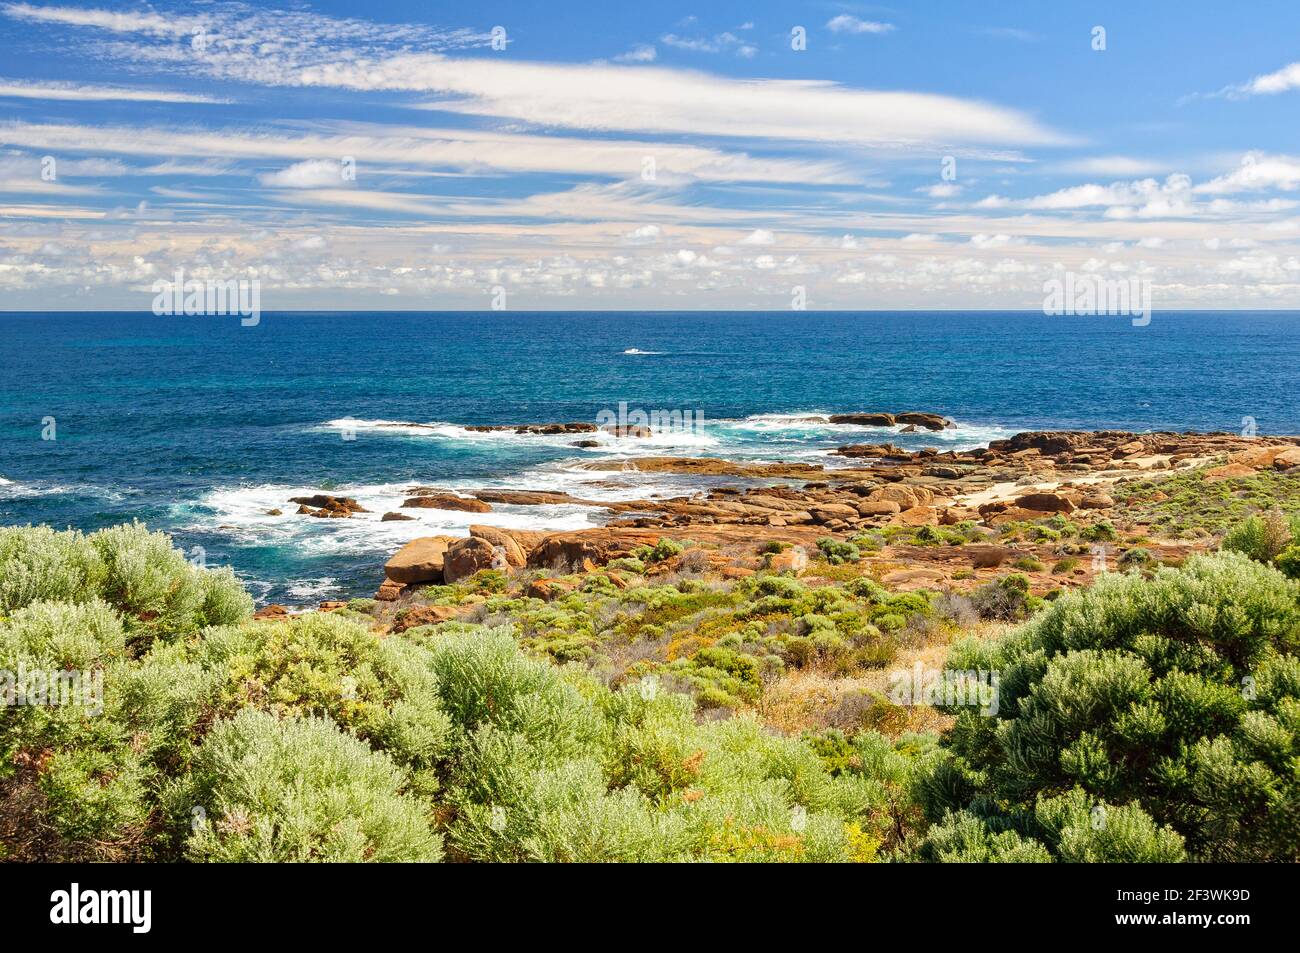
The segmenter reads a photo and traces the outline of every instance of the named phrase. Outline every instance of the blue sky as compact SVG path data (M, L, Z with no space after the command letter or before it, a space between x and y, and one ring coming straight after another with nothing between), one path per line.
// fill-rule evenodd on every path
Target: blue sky
M810 308L1039 308L1045 281L1066 271L1151 281L1156 308L1300 307L1300 9L1293 3L755 3L557 4L377 2L371 3L0 3L0 307L147 309L153 282L183 268L189 277L259 278L264 308L481 308L503 287L513 308L785 309L799 286Z

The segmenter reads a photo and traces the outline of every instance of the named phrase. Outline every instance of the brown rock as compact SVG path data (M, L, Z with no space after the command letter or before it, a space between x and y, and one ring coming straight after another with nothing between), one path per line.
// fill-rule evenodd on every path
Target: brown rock
M252 617L256 620L275 619L284 617L289 615L288 609L284 606L280 604L270 604L256 611Z
M273 516L279 516L283 515L282 510L278 508L274 508L267 511L266 515Z
M1252 467L1235 463L1225 465L1205 470L1204 479L1211 482L1254 476L1257 471Z
M347 518L356 513L365 513L370 512L359 505L355 499L347 497L338 497L326 494L316 494L314 495L290 498L290 502L300 504L299 514L304 514L304 508L315 508L314 512L309 510L303 515L309 515L325 518Z
M888 427L896 424L894 415L886 413L868 413L837 414L829 416L829 422L833 424L846 424L864 426Z
M415 583L443 581L446 552L450 544L456 541L456 537L444 536L419 537L404 545L385 565L385 573L388 579L403 585Z
M1080 508L1085 509L1101 509L1110 508L1115 505L1114 499L1108 494L1101 492L1094 492L1084 497L1080 502Z
M531 582L525 591L527 597L550 601L576 590L575 584L564 580L552 579L539 579Z
M482 538L475 536L456 540L447 546L443 567L443 581L447 584L453 584L470 577L480 571L488 569L504 569L509 566L504 553Z
M962 552L970 558L974 568L994 568L1001 565L1016 555L1016 551L1009 547L992 545L969 545L962 548Z
M449 606L423 605L410 607L399 612L393 624L391 631L396 634L421 626L438 624L456 617L459 613L459 608Z
M854 519L860 514L855 507L844 504L832 503L819 503L810 508L813 521L820 524L826 524L835 520Z
M403 508L431 508L478 513L491 512L492 506L478 499L461 497L450 494L431 494L409 498L401 504Z
M776 573L787 572L792 572L797 576L807 569L809 561L807 550L801 546L794 546L786 550L771 555L768 566L771 571Z
M938 520L938 513L934 507L923 505L919 505L904 510L891 520L891 524L910 526L918 526L935 524Z
M493 546L501 549L509 566L515 568L520 568L526 565L527 559L527 554L516 538L507 532L495 527L480 525L471 525L468 530L471 536L483 539Z
M381 518L381 522L398 521L411 521L416 518L397 512L386 512Z
M378 601L388 602L397 601L406 588L405 584L394 581L390 579L385 579L376 593L374 598Z
M901 512L901 506L897 501L880 499L881 500L867 500L857 504L857 512L862 516L867 517L872 516L893 515Z
M908 424L934 431L941 431L952 423L941 415L923 412L906 412L894 415L895 422L901 424Z
M1016 506L1023 509L1045 512L1055 512L1070 513L1076 509L1075 503L1065 495L1051 492L1036 492L1019 496L1015 501Z
M737 579L749 577L755 574L755 570L749 568L737 566L724 566L720 571L720 575L725 579Z
M1275 469L1280 470L1289 469L1293 467L1300 466L1300 447L1294 447L1286 450L1274 457L1272 465Z
M898 569L882 576L881 582L888 587L900 591L909 591L922 588L933 588L947 582L947 576L940 570L927 568Z

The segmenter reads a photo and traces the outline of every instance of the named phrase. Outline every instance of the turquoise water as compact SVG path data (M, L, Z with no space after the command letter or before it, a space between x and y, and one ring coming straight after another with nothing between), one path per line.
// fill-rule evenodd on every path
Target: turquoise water
M379 512L397 507L410 485L567 489L592 499L631 498L690 490L690 481L621 473L597 484L577 463L658 454L826 461L826 451L843 443L891 439L905 446L971 447L1020 430L1045 428L1238 430L1249 416L1263 433L1300 433L1300 312L1157 313L1148 327L1134 328L1128 318L1061 318L1032 313L402 313L264 314L258 327L242 328L237 318L108 313L0 314L0 524L39 522L90 529L135 517L173 533L179 546L203 546L209 564L232 564L258 598L299 603L374 592L385 556L407 539L433 532L462 532L469 521L535 528L577 528L600 522L603 511L581 506L503 507L483 516L418 510L419 522L380 523ZM574 447L575 436L474 435L458 425L594 420L622 402L632 409L697 412L704 426L647 440L603 438L595 449ZM951 416L957 428L934 435L807 423L800 416L859 410L930 410ZM324 489L357 496L375 516L351 521L266 516L273 506L293 512L287 497ZM54 418L55 440L40 439L47 417Z

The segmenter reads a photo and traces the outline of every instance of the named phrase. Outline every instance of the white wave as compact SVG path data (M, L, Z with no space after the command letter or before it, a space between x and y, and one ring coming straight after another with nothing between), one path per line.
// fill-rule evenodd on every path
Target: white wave
M287 588L287 594L299 598L319 600L330 593L340 591L344 588L333 577L323 577L314 579L299 580Z
M648 351L635 348L629 348L621 352L625 355L648 356L661 355L666 352L654 351Z

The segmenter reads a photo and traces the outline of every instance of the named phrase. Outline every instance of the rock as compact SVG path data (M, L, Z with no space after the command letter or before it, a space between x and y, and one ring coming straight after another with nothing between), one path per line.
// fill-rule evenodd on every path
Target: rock
M595 432L599 429L594 423L580 422L565 423L534 424L518 425L476 425L463 427L465 430L473 432L501 432L510 431L520 434L545 435L559 435L573 433L588 433Z
M1204 479L1211 482L1254 476L1257 472L1254 468L1241 464L1232 463L1206 470L1204 474Z
M961 507L951 506L941 509L939 516L939 524L943 526L952 526L965 521L975 521L979 515L976 511Z
M355 513L365 513L370 512L359 505L355 499L347 497L338 497L326 494L316 494L314 495L290 498L289 502L300 504L299 514L304 513L303 507L314 508L314 512L309 510L305 515L333 518L346 518Z
M550 601L574 591L576 587L574 583L556 579L539 579L531 582L524 592L527 597L541 599L545 601Z
M253 619L258 620L275 619L284 617L289 615L288 609L284 605L278 604L270 604L254 612Z
M960 470L954 467L933 465L926 468L922 471L924 475L934 477L941 479L959 479L962 475Z
M966 545L961 550L970 558L974 568L994 568L1001 565L1008 560L1016 556L1016 552L1009 547L992 545Z
M900 591L909 591L922 588L932 588L944 584L947 580L946 576L941 570L926 568L898 569L882 576L881 582L887 587Z
M490 543L478 537L471 537L455 540L446 549L443 567L443 581L447 584L453 584L470 577L483 570L490 569L504 569L508 567L505 555Z
M493 546L501 549L509 566L515 568L520 568L526 565L527 559L527 553L516 539L509 533L495 527L480 525L471 525L468 530L471 536L483 539Z
M279 516L283 515L282 510L278 508L274 508L267 511L265 515L274 516Z
M904 510L890 521L893 525L917 526L937 524L938 514L935 508L927 505L918 505Z
M527 564L536 568L552 568L559 565L580 566L588 558L600 566L613 559L627 556L642 545L656 546L663 535L660 531L629 528L603 527L594 529L548 534L529 549Z
M1300 447L1295 447L1286 450L1274 457L1272 465L1276 470L1285 470L1293 467L1300 466Z
M868 501L891 501L897 503L902 511L921 505L929 505L934 499L934 493L926 487L912 486L900 483L895 483L874 490L868 497Z
M737 566L724 566L720 571L720 575L725 579L739 579L748 577L755 574L755 570L749 568Z
M413 521L415 518L408 515L397 512L385 512L381 518L381 522L398 521Z
M599 447L600 445L599 441L588 439L573 442L572 446L579 448L592 448Z
M1104 509L1113 507L1115 503L1114 499L1109 495L1103 492L1094 492L1087 495L1079 503L1081 509Z
M881 500L867 500L857 504L857 512L863 517L895 515L901 512L901 506L897 501L880 499Z
M346 601L332 600L322 601L319 605L319 611L326 612L332 612L337 611L346 607L348 603Z
M385 574L388 579L402 585L416 583L443 582L446 552L450 544L456 541L456 537L442 535L418 538L406 544L385 563Z
M892 414L884 413L853 413L832 415L828 419L831 424L846 424L864 426L888 427L895 425L895 418Z
M792 572L796 575L800 574L807 569L809 561L807 550L801 546L794 546L779 553L772 554L767 567L774 573Z
M405 584L394 581L390 579L385 579L376 593L374 598L378 601L388 602L397 601L405 590Z
M940 431L951 425L951 421L941 415L923 412L904 412L906 413L894 414L895 423L912 425L934 431Z
M409 498L401 504L403 508L433 508L458 511L483 513L492 511L492 506L478 499L461 497L450 494L431 494Z
M456 617L459 613L459 608L450 606L422 605L408 608L399 612L394 622L391 630L395 635L420 626L438 624Z
M815 523L826 524L835 520L854 519L860 514L855 507L844 504L832 503L819 503L810 508L810 512Z
M1036 492L1020 496L1014 501L1017 507L1034 511L1070 513L1076 509L1075 503L1065 495L1051 492Z

